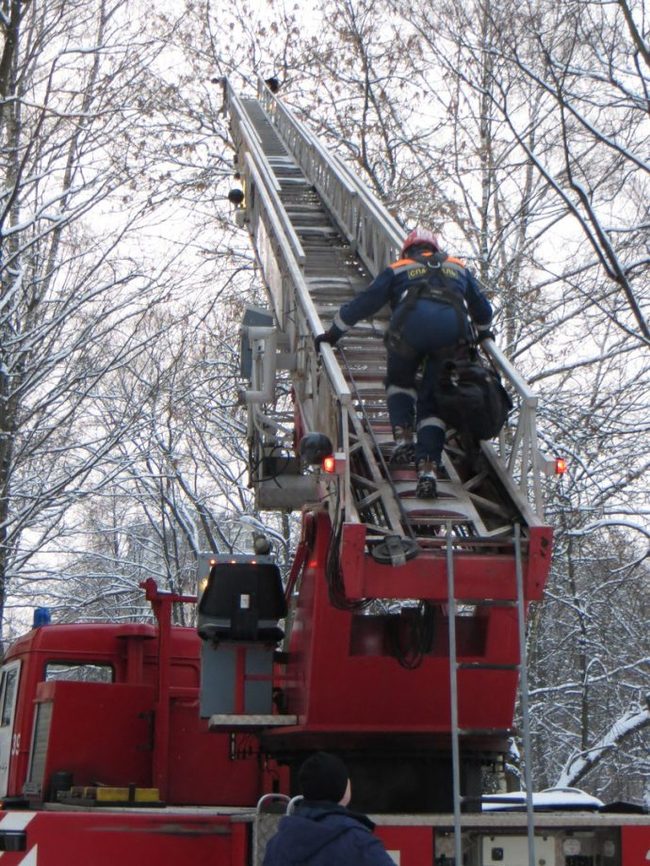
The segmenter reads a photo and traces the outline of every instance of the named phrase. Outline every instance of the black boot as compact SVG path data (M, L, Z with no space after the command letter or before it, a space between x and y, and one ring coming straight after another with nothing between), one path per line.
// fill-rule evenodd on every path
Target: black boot
M415 452L415 446L413 438L413 429L409 427L402 427L396 426L393 430L395 445L390 458L390 463L394 465L406 465L414 462Z
M434 465L431 461L425 460L419 462L417 466L417 476L416 497L420 499L433 499L437 497L437 486L436 469Z

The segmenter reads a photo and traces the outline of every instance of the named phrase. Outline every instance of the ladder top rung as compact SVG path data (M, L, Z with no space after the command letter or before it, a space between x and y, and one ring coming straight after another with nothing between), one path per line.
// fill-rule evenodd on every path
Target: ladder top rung
M509 737L514 733L513 729L491 728L458 728L458 734L462 736L464 735L481 736L498 736Z
M457 662L457 669L493 670L506 671L511 671L518 670L520 666L519 664L496 663L476 662Z
M506 599L474 599L462 597L455 599L465 605L473 605L479 607L500 607L509 608L516 607L518 603L516 600Z

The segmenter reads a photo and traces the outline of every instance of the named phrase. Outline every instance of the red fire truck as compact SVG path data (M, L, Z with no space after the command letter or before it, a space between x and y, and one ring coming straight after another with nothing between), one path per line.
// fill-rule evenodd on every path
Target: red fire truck
M556 466L537 447L535 394L490 339L483 344L484 359L501 373L514 403L508 426L493 442L467 443L460 431L448 430L437 500L418 500L413 467L392 467L386 455L393 444L383 394L384 354L379 336L386 317L349 331L337 349L314 350L314 337L328 325L339 306L398 254L402 234L384 208L263 84L256 97L239 98L226 82L225 93L236 156L235 218L250 234L269 297L269 309L247 308L242 328L242 377L245 381L251 482L258 510L294 510L301 516L301 535L284 581L263 538L249 555L211 552L199 564L197 629L172 626L172 605L197 603L197 597L163 594L151 579L142 586L155 614L155 624L41 624L11 646L4 659L0 685L0 853L6 866L133 866L150 860L160 866L206 862L214 866L257 866L283 809L291 809L298 765L315 749L336 750L350 767L355 809L369 812L397 866L647 866L650 856L649 817L605 812L595 800L564 791L505 804L483 797L485 775L501 781L519 683L526 745L525 621L530 604L541 600L550 564L553 531L543 521L542 478Z
M195 600L160 592L152 580L144 588L156 614L157 625L125 624L42 625L18 640L7 653L0 680L0 768L4 807L0 814L0 855L8 866L138 864L150 860L159 864L208 863L218 866L252 866L261 862L264 843L280 817L272 807L289 799L291 755L322 746L346 754L360 802L371 807L378 833L399 866L453 863L454 819L448 808L430 809L431 789L424 776L432 772L434 784L449 787L449 780L431 756L441 752L439 734L426 736L421 719L412 720L416 732L405 736L409 719L385 721L372 732L366 722L307 723L311 712L300 707L304 725L288 715L278 694L294 686L285 658L273 659L273 680L268 681L260 663L247 673L248 654L269 651L267 625L222 621L223 648L231 658L233 678L220 685L219 712L201 720L201 652L221 652L201 640L194 629L171 626L171 605ZM571 792L554 792L535 816L535 862L561 866L645 866L650 848L650 819L646 816L602 812L599 801ZM515 800L508 811L496 811L495 797L488 797L482 810L462 813L463 861L473 866L526 863L526 817ZM252 596L274 570L254 556L213 564L213 576L239 570L236 583ZM364 767L368 753L381 758L381 749L389 754L370 775L370 783L392 792L395 802L373 796ZM415 773L407 758L416 750L428 767L427 774ZM333 658L321 671L328 681L334 678L341 659ZM266 710L268 686L272 685L271 719L248 710ZM402 685L396 676L385 684L387 696ZM271 811L256 806L264 794ZM248 632L241 638L232 632L240 628ZM291 747L292 734L298 735L298 746ZM393 658L395 668L410 676Z

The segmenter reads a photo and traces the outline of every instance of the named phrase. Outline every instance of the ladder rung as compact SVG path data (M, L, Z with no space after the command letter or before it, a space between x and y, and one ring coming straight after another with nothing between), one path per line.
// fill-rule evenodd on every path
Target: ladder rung
M516 607L518 603L516 600L506 599L476 599L456 598L456 602L466 605L473 605L477 607L500 607L509 608Z
M505 664L495 663L473 662L457 662L457 669L486 670L500 670L507 671L518 670L520 666L519 664Z
M458 735L487 736L491 736L510 737L513 733L512 729L505 729L497 728L499 729L485 728L458 728Z

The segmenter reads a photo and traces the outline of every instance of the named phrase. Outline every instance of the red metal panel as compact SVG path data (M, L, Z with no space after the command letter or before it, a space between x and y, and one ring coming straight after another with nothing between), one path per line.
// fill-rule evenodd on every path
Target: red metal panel
M645 825L643 826L623 826L621 830L622 857L621 862L622 866L647 866L650 861L650 826Z
M437 550L423 551L415 558L400 566L380 564L364 552L366 529L363 524L344 524L341 537L340 565L348 598L414 598L444 601L447 597L446 553L443 545ZM485 598L500 600L514 600L517 596L514 553L494 552L493 543L480 552L480 541L472 551L460 550L454 552L455 591L459 600L475 600ZM549 526L532 527L528 534L527 555L523 557L525 594L528 600L540 600L550 567L552 531Z
M57 770L72 771L74 785L89 785L97 781L111 785L135 784L144 787L152 786L151 752L153 688L148 686L67 682L40 683L37 691L38 701L53 700L53 706L44 782L47 790L51 773ZM198 718L197 697L190 699L172 699L170 710L170 738L165 762L168 779L165 801L175 804L221 804L234 806L253 805L260 794L261 770L255 755L233 761L229 734L209 732L206 722Z
M146 863L154 863L158 866L177 866L182 863L208 863L212 866L247 866L246 824L233 823L227 816L204 816L162 812L148 812L117 812L31 813L31 821L25 813L27 850L19 852L3 852L2 866L19 866L24 863L36 866L139 866ZM0 834L8 814L12 818L12 813L0 812Z
M332 606L324 565L330 540L328 515L317 513L311 554L305 567L292 637L290 658L284 683L290 712L300 715L299 735L311 732L340 732L449 733L450 719L446 566L443 553L426 553L398 568L378 564L363 552L365 526L346 524L341 551L347 596L398 598L441 598L432 615L433 637L431 648L414 670L405 669L395 656L395 629L408 631L408 621L391 615L366 616ZM518 675L519 649L516 608L480 603L480 599L503 600L514 599L514 557L505 555L462 553L455 558L461 594L479 604L473 616L457 617L457 649L459 661L484 666L458 671L459 722L462 729L503 730L512 727ZM537 582L546 573L549 536L545 526L531 534ZM350 585L358 587L353 594Z
M55 681L39 684L36 695L37 703L53 702L43 779L33 781L42 782L46 793L52 772L64 770L72 773L74 785L90 785L97 782L109 785L121 785L132 783L141 787L151 787L151 711L153 703L153 687L122 684Z
M256 743L249 735L237 735L245 739L246 755L233 760L232 751L240 745L237 740L232 745L229 733L208 731L208 721L199 719L198 703L194 702L172 702L168 767L169 773L168 802L178 805L204 804L208 805L251 806L256 803L262 791L271 789L271 782L267 779L265 788L264 772L257 755Z
M553 533L552 527L547 526L530 527L529 535L527 568L525 578L525 589L527 600L541 600L551 564Z
M357 524L344 524L341 540L340 561L347 597L351 599L365 598L411 598L444 601L447 597L446 555L444 550L422 552L415 558L400 566L380 564L365 553L362 557L359 552L365 541L365 526ZM459 552L454 557L456 594L459 599L514 599L516 595L514 555Z
M383 842L386 849L401 866L420 866L434 863L434 831L432 827L384 826L376 826L375 833Z
M373 634L354 637L353 613L331 607L320 557L316 555L306 570L298 613L292 636L292 650L288 673L289 712L300 714L303 728L406 732L445 732L450 730L449 666L444 644L447 634L437 636L434 649L445 654L426 655L417 669L407 670L392 656L382 651L383 639L379 637L373 648ZM515 670L464 670L459 672L459 715L461 726L475 728L507 728L511 726L517 675ZM487 624L485 652L482 656L467 656L466 661L479 660L502 664L514 664L519 660L515 610L490 608L487 618L473 624L484 632ZM359 654L365 643L367 655Z

